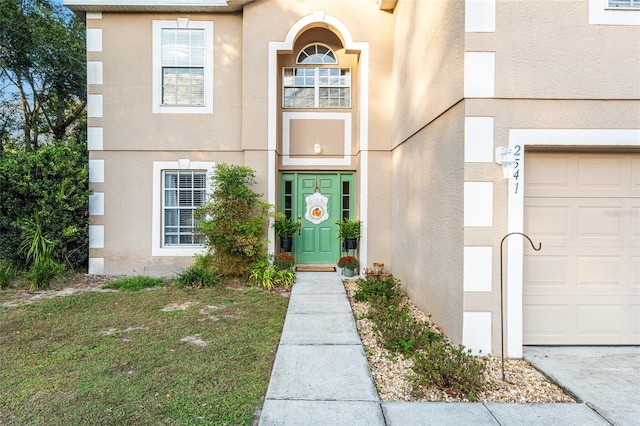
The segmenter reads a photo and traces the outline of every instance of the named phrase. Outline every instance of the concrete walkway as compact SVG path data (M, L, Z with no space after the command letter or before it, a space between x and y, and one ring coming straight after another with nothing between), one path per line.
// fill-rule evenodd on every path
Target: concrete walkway
M586 404L533 404L402 402L380 401L371 375L349 303L339 273L319 273L298 273L296 283L293 288L283 331L259 424L263 426L280 425L367 425L542 425L611 425Z
M544 372L556 382L561 383L564 388L579 399L586 402L605 418L615 425L640 425L640 347L602 346L597 347L589 346L546 347L524 347L524 358L538 369Z

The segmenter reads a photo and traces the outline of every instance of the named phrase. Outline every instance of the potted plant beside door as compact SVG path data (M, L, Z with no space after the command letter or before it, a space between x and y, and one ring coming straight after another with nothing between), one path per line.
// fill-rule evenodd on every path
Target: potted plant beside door
M346 277L353 277L356 269L359 267L359 263L358 259L353 256L348 255L341 257L338 261L338 267L343 268L343 275Z
M293 236L300 228L300 223L292 218L288 217L281 213L276 213L274 222L272 226L273 226L275 233L280 239L280 247L283 252L292 252Z
M361 226L362 222L358 220L352 220L348 218L345 218L335 223L339 226L338 233L338 239L343 240L343 251L348 252L349 250L353 250L357 249L358 241L360 237L361 231Z

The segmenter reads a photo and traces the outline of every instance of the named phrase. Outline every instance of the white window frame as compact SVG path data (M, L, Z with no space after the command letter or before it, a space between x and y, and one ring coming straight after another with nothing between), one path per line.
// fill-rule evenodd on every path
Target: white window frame
M153 47L152 64L153 69L152 108L152 113L195 114L213 114L213 40L214 26L212 21L195 21L184 18L180 18L176 20L156 20L152 21L152 43ZM205 33L204 89L204 105L162 105L162 29L176 29L178 28L191 29L204 29Z
M640 8L636 7L631 8L627 7L609 7L609 0L589 0L589 24L594 25L628 25L635 26L640 25Z
M284 67L282 70L282 107L286 109L346 109L351 108L352 104L353 85L351 68L335 67L325 67L321 66L311 67L297 66L299 67ZM314 92L314 106L305 107L303 106L285 106L285 90L288 88L297 88L313 88ZM320 106L320 88L336 88L341 89L348 88L349 92L349 101L348 105L340 106ZM347 70L349 74L349 85L320 85L320 70L326 70L337 69L341 71L343 70ZM285 72L288 70L293 70L295 79L295 73L297 69L308 70L313 70L313 78L314 86L304 85L285 85Z
M215 165L215 162L207 162L191 161L186 159L182 159L177 161L153 161L153 183L152 206L152 256L171 256L178 257L193 256L197 254L204 254L205 250L205 245L186 245L182 246L178 245L163 246L163 236L164 232L163 221L164 208L163 193L163 179L165 171L186 171L205 170L207 175L206 178L206 193L208 199L212 191L211 182Z

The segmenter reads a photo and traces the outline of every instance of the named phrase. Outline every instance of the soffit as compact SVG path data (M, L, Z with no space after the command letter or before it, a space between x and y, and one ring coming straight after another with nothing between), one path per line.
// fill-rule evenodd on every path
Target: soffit
M242 10L243 6L255 0L64 0L63 4L76 13L83 12L199 12L222 13L236 12Z

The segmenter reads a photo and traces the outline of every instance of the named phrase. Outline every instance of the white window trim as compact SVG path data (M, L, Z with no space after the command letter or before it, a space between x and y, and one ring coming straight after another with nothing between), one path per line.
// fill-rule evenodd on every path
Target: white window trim
M152 37L153 52L152 67L153 65L152 110L153 113L192 114L213 114L213 34L214 26L212 21L192 21L182 17L177 20L156 20L152 21L153 31ZM204 78L205 83L204 90L204 100L205 104L202 106L168 106L162 105L162 29L167 29L170 28L178 28L201 29L205 29L205 55Z
M589 24L594 25L640 25L640 8L623 8L609 7L609 0L589 0Z
M174 246L162 247L162 217L163 213L162 196L162 185L163 171L168 170L206 170L207 174L206 188L207 198L212 192L211 181L215 164L214 162L201 162L185 160L181 160L175 161L153 161L153 183L152 206L152 256L167 256L182 257L193 256L197 254L204 254L205 250L204 246Z

